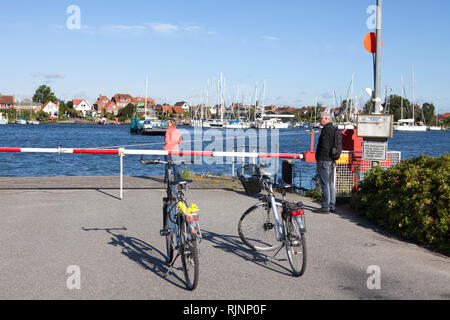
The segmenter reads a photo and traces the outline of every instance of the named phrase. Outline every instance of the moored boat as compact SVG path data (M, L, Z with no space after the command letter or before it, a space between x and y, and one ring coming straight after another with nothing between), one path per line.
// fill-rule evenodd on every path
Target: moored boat
M6 118L4 118L3 113L0 113L0 125L4 125L8 124L9 120L8 122L8 116L6 113Z

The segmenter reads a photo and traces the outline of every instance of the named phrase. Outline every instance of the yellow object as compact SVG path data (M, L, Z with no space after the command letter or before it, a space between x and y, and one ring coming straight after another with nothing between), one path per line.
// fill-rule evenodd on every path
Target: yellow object
M181 212L186 215L191 215L197 213L199 210L198 206L194 204L193 203L189 209L184 203L180 201L178 204L178 206Z
M335 162L338 164L351 164L352 162L352 154L350 153L346 153L342 152L341 155L340 159L337 161Z

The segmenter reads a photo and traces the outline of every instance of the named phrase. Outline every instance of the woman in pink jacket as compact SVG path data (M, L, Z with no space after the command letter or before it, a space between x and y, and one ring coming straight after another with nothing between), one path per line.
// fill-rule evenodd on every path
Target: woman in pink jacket
M176 126L176 121L173 119L169 119L169 126L166 132L164 150L169 151L180 151L178 146L182 141L181 134L179 130L178 130ZM173 165L173 173L175 180L179 180L181 178L178 172L178 169L176 165ZM166 164L165 182L167 182L169 177L168 176L168 167ZM168 155L170 156L165 156L166 161L173 161L172 156Z

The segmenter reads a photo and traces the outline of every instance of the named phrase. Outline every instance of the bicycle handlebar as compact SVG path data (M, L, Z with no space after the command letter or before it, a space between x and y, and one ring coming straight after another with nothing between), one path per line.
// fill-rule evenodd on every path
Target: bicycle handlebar
M161 161L159 160L145 160L141 159L140 162L143 165L157 164L161 164Z
M142 154L141 156L140 163L143 165L147 165L166 164L174 164L172 165L181 164L187 164L189 163L194 164L194 162L188 162L184 160L178 161L163 161L159 159L144 160Z

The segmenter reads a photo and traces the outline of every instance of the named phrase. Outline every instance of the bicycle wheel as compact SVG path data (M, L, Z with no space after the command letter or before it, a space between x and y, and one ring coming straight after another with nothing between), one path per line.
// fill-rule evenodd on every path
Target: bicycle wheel
M245 212L240 219L238 229L239 235L243 243L250 248L257 251L271 251L279 249L284 243L277 240L276 232L276 228L273 215L272 210L265 202L261 202L252 207ZM280 203L276 203L278 213L282 213L282 206Z
M302 232L300 230L295 217L289 216L284 221L285 227L284 231L285 235L285 243L288 259L295 277L303 275L306 269L306 262L307 258L306 243L305 234Z
M165 237L166 239L166 262L170 264L173 260L174 256L173 235L171 232ZM168 207L170 203L168 201L164 201L163 210L163 229L166 230L170 230L170 223L169 225L170 214L168 210Z
M187 288L192 291L196 288L198 284L199 272L199 261L197 244L197 240L191 233L191 231L187 225L187 222L182 218L180 225L180 237L181 255L184 272Z

